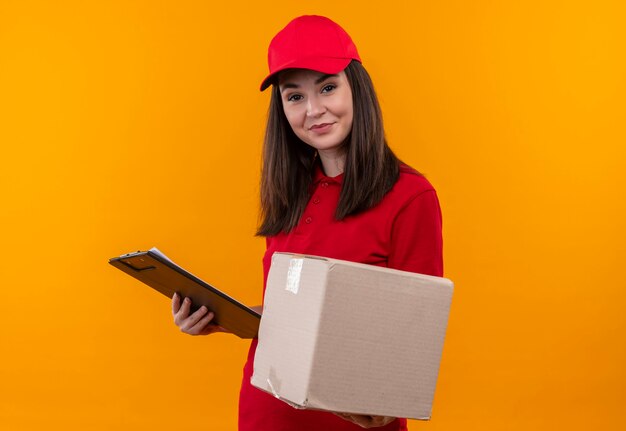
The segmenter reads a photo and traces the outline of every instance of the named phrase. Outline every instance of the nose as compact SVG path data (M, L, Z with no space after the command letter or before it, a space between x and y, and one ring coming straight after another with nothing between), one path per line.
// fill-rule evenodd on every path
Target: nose
M323 114L326 110L325 106L321 100L317 97L309 97L307 100L307 116L312 117L318 117Z

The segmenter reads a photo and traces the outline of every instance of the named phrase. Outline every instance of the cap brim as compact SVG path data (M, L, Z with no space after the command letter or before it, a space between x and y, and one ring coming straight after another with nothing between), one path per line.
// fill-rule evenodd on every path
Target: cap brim
M349 65L352 60L351 58L307 58L305 59L300 59L280 66L266 77L262 82L260 87L260 91L264 91L268 87L273 84L278 73L288 69L307 69L327 74L336 74L344 70Z

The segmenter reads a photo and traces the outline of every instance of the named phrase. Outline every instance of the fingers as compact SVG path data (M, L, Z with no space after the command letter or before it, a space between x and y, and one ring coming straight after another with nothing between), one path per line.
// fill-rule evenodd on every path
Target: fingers
M185 297L182 302L181 308L180 308L178 313L176 314L180 314L183 318L183 319L188 317L189 315L192 302L190 298L189 297Z
M198 335L211 333L216 331L207 329L213 329L211 328L207 328L214 316L214 312L209 312L206 307L203 306L193 314L186 320L186 324L182 326L180 330L191 335ZM210 326L216 326L215 324Z
M358 416L360 415L355 415L347 413L335 412L335 414L343 419L358 425L362 427L366 427L361 423L363 421L362 417Z
M396 419L395 417L377 416L370 416L371 420L370 424L368 425L371 427L380 427L386 425L390 423Z
M182 300L182 304L174 314L174 321L176 325L180 327L189 316L190 309L191 305L191 301L187 296ZM174 304L174 299L172 306L174 311Z
M192 335L199 335L207 324L200 323L200 320L206 321L206 317L210 316L211 320L213 316L211 312L208 316L205 316L209 311L203 306L198 310L191 315L180 324L179 327L182 332ZM205 317L205 319L201 319L204 315Z
M349 420L358 425L364 428L369 428L371 425L371 418L370 416L362 415L350 415Z
M175 292L172 298L172 314L175 315L179 311L180 307L180 295L176 292Z
M386 425L392 422L395 418L394 417L376 416L354 414L344 413L334 413L344 419L356 424L364 428L368 428L379 427Z
M201 307L193 313L189 315L192 303L190 298L186 297L181 300L182 296L176 292L172 298L172 311L175 323L182 332L192 335L206 335L218 332L229 332L220 326L210 323L215 316L213 312L208 310L206 306Z
M185 332L196 326L201 319L208 313L207 307L203 306L197 310L193 313L182 320L180 326L184 333Z
M214 313L209 311L205 305L201 307L193 313L189 315L192 301L188 298L184 298L180 307L174 315L174 322L179 327L182 332L192 335L204 335L217 331L213 328L208 328L208 326L214 317Z

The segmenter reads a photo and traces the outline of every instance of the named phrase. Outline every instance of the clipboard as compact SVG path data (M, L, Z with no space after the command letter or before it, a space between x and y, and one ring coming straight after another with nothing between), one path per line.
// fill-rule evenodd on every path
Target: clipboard
M237 336L244 339L257 337L261 315L252 309L241 303L180 267L157 249L153 248L148 251L138 251L109 259L110 264L170 298L177 292L183 297L189 297L192 301L192 312L204 305L216 315L211 322L223 327Z

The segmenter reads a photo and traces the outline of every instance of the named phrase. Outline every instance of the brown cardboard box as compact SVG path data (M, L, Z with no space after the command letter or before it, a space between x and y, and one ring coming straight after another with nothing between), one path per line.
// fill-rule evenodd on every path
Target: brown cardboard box
M430 416L454 284L448 279L319 257L274 253L268 278L252 380L254 386L270 393L298 408L317 409L339 412L413 418L428 420Z

